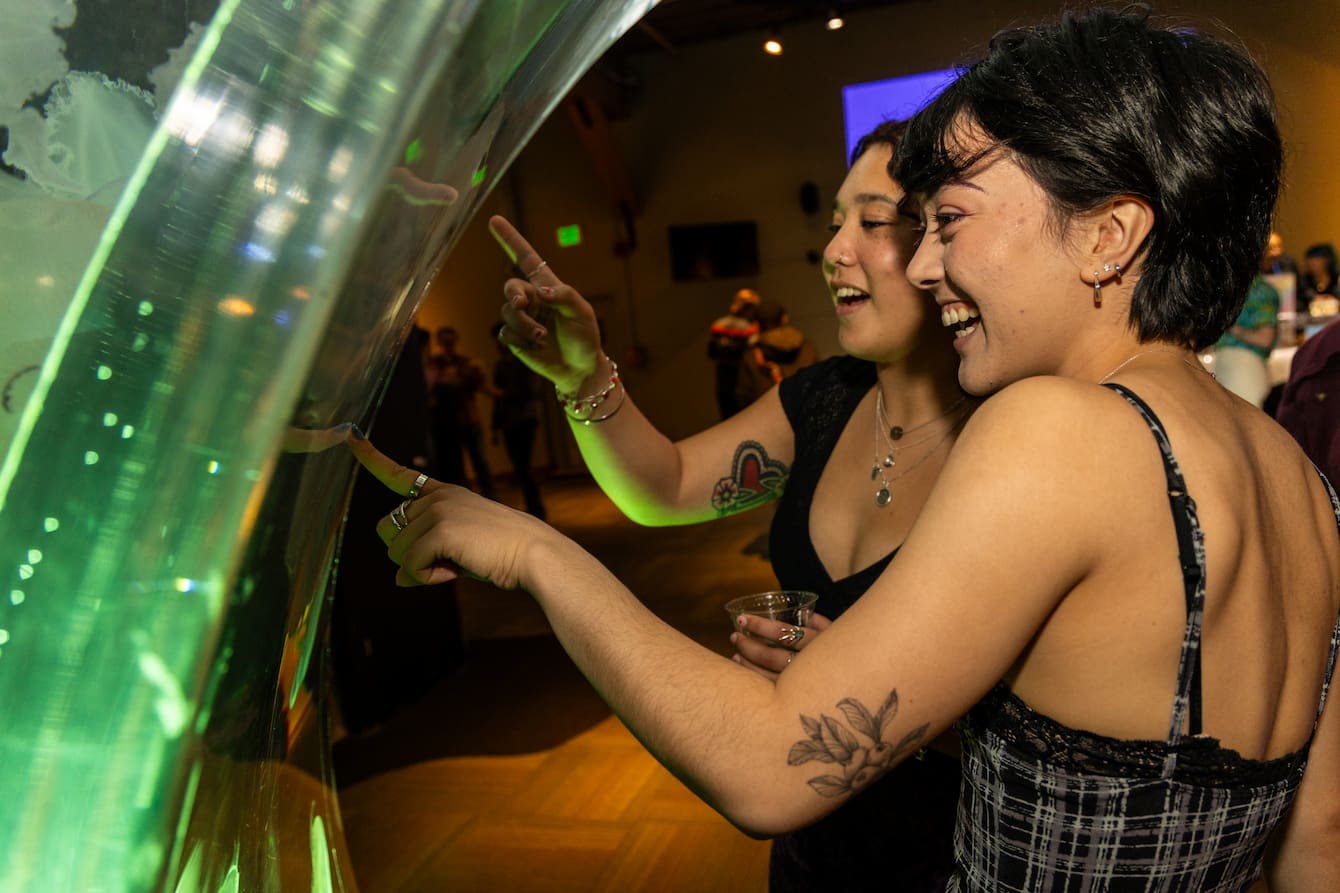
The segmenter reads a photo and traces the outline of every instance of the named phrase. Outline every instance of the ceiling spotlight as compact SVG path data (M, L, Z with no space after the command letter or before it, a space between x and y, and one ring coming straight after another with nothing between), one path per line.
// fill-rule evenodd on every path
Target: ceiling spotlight
M783 52L783 47L778 33L774 30L768 32L763 47L765 53L774 56L780 56Z
M836 9L830 9L828 15L826 22L826 28L831 31L840 29L845 25L845 21L839 14Z

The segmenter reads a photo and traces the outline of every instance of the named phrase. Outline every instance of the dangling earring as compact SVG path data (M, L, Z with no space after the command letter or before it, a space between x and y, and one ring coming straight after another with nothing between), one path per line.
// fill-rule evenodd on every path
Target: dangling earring
M1102 304L1101 285L1100 277L1098 271L1093 273L1094 281L1093 303L1095 308L1100 308Z

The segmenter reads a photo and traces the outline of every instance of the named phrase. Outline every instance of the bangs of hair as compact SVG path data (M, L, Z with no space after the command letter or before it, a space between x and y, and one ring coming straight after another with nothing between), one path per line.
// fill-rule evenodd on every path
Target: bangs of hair
M958 179L982 157L988 149L970 153L964 151L963 130L967 122L976 119L961 81L969 72L960 71L958 76L935 99L912 118L889 166L890 174L909 193L930 195L946 183Z

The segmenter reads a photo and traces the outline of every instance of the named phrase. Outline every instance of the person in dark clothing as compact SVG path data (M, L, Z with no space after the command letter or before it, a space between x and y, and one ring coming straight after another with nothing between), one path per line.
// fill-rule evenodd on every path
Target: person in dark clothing
M1333 484L1340 484L1340 320L1330 323L1304 343L1293 357L1290 373L1275 415L1277 420L1296 440L1310 459L1315 463Z
M501 436L515 476L522 493L527 512L541 519L547 517L532 467L532 456L540 419L540 391L543 381L499 342L498 347L499 355L493 367L493 386L495 391L490 426L494 444ZM495 339L503 326L499 322L491 330Z
M492 475L484 450L482 426L476 399L477 394L491 391L484 368L476 360L457 352L459 336L455 327L441 327L435 335L441 351L433 356L428 367L432 414L432 431L439 479L468 486L469 480L466 474L463 453L468 453L473 471L481 493L488 498L496 498Z
M816 349L803 332L792 324L786 310L777 302L766 299L760 302L758 309L759 332L750 342L741 361L736 390L737 404L742 408L751 404L765 392L801 368L814 364L819 358Z
M751 338L759 333L756 312L760 297L754 289L744 288L737 291L727 313L713 321L709 329L707 355L715 363L715 392L720 418L724 420L734 415L742 408L736 398L736 387L742 360Z
M1305 316L1311 313L1317 316L1324 316L1340 311L1335 304L1340 295L1340 271L1334 246L1328 242L1309 246L1304 256L1305 268L1299 284L1299 313ZM1317 302L1315 313L1312 309L1313 302ZM1330 306L1326 306L1328 298Z
M932 303L908 282L905 267L916 240L916 213L886 169L905 125L889 121L859 141L833 207L833 233L822 266L841 346L849 353L800 370L773 388L771 371L761 397L727 420L672 445L640 413L601 356L592 309L576 292L562 285L566 319L587 322L553 333L546 345L523 344L517 354L565 393L608 393L595 409L569 407L570 425L597 481L623 512L641 524L664 525L722 518L765 504L777 505L768 550L781 587L817 592L816 631L854 605L896 552L975 402L964 397L954 373L957 362ZM940 747L899 767L838 811L773 841L769 885L774 893L819 890L941 893L952 869L952 831L960 779L950 735ZM775 679L795 652L737 635L742 660ZM599 373L585 383L568 373L568 356L589 354ZM807 353L783 329L776 359L799 363ZM786 317L776 302L752 300L766 322L783 325ZM870 475L871 429L877 430L879 477ZM507 223L495 221L495 230L515 234ZM530 270L539 261L521 258L521 269Z
M1282 236L1278 232L1272 231L1268 234L1261 272L1271 274L1292 274L1297 276L1299 272L1298 266L1293 256L1286 252Z

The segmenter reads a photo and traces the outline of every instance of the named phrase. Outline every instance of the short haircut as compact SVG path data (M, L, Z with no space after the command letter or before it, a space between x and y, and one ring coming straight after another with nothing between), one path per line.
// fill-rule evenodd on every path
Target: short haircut
M928 195L963 173L986 153L969 157L956 142L964 125L980 127L995 146L1002 147L1048 195L1061 232L1071 218L1123 195L1139 196L1154 209L1153 228L1137 252L1144 265L1133 294L1129 321L1141 340L1169 340L1199 349L1213 343L1238 317L1270 232L1279 187L1283 150L1276 122L1274 96L1265 74L1246 52L1220 39L1191 30L1154 25L1145 10L1066 13L1055 23L1004 31L994 37L985 58L970 66L913 120L890 170L908 191Z
M889 145L896 151L908 129L908 120L889 120L881 123L860 138L854 146L848 164L853 164L872 147L876 145Z

